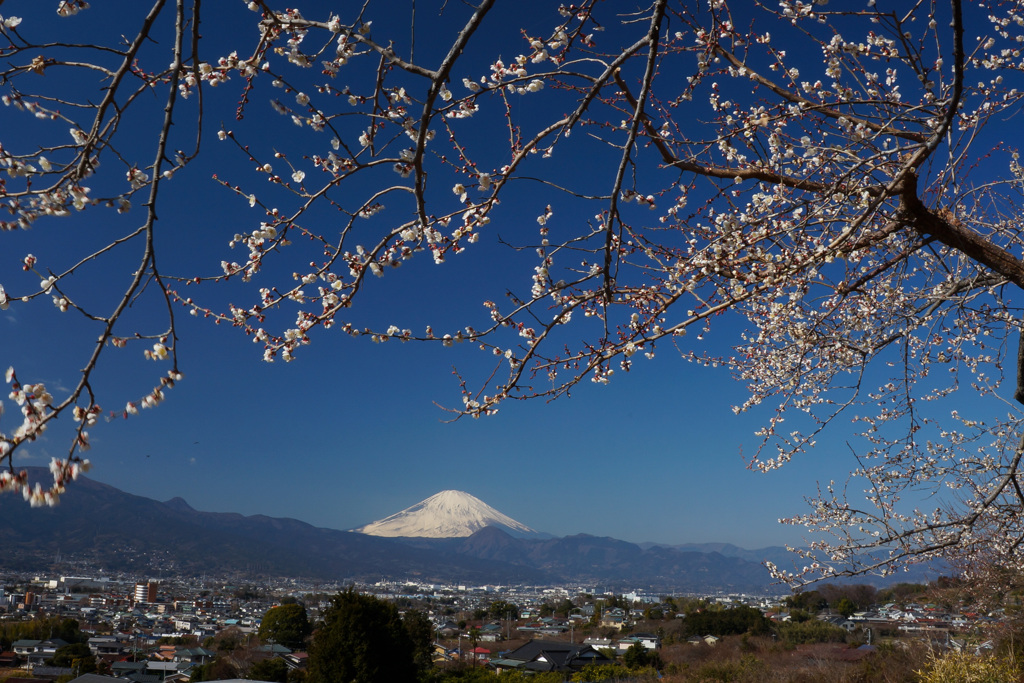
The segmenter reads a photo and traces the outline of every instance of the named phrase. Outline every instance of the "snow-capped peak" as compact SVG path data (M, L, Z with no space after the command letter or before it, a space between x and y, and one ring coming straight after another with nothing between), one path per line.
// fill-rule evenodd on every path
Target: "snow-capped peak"
M364 534L387 537L415 537L440 538L467 537L486 526L495 526L519 536L538 534L534 530L499 512L471 494L455 490L447 490L436 494L400 512L353 530Z

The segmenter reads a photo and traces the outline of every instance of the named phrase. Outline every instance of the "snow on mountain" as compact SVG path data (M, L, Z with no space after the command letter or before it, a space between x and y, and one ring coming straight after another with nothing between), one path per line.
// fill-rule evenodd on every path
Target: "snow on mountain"
M539 535L536 531L503 514L470 494L455 490L447 490L436 494L406 509L382 519L352 530L363 534L386 537L446 538L467 537L486 526L496 526L515 536L528 536Z

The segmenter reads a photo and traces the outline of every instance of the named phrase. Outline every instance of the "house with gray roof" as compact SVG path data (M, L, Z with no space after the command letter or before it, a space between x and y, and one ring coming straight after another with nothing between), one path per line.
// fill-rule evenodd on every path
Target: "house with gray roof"
M567 643L562 641L533 640L499 658L490 660L489 665L500 673L506 670L517 670L535 672L574 672L579 671L589 664L598 664L612 662L609 658L591 646Z

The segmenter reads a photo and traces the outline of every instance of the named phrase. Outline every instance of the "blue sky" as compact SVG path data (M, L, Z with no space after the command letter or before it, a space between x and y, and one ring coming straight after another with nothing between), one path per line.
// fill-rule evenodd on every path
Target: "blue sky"
M461 396L451 368L484 373L491 360L470 348L372 342L322 331L290 364L261 362L262 349L232 330L179 312L179 365L186 376L158 409L93 428L92 477L131 493L163 500L180 495L197 509L297 518L319 526L347 529L381 518L445 489L463 489L531 527L558 535L580 533L662 543L727 542L750 548L806 542L800 530L778 525L777 518L798 514L819 480L842 479L855 465L843 426L821 439L813 454L767 476L746 470L745 461L761 443L754 433L767 411L735 416L731 409L747 396L726 370L689 364L666 344L652 361L638 361L628 376L620 372L607 387L584 381L569 399L506 403L494 418L454 421L438 405L458 405ZM203 155L164 187L170 196L160 208L161 267L165 273L216 273L233 233L249 231L260 216L240 197L221 189L210 174L252 182L249 162L215 139L219 125L248 133L259 153L286 148L296 163L314 134L283 125L266 101L281 94L258 85L245 123L231 121L240 85L236 81L209 92ZM532 203L505 207L478 251L438 268L423 257L384 279L355 314L360 320L420 329L431 320L485 326L484 298L502 299L505 287L529 288L529 257L498 244L496 236L525 240L536 233L535 219L546 190L533 187ZM93 326L42 301L0 312L0 364L15 366L22 381L44 381L52 390L72 386L96 336ZM31 251L44 265L57 264L139 223L138 211L122 216L97 209L67 219L40 223L30 232L0 234L0 281L12 295L29 290L39 278L19 270L20 259ZM97 386L102 407L115 410L146 393L163 367L143 359L140 344L104 357ZM135 255L127 248L76 279L76 296L99 301L117 293L132 272ZM207 59L250 44L252 36L233 28L256 18L243 10L212 9L205 32L214 38ZM439 49L458 22L445 20L466 9L451 7L443 20L428 16L421 2L423 29L416 41L421 60ZM43 465L66 451L67 423L24 450L17 463ZM741 330L736 321L723 318L697 347L727 354ZM96 8L59 24L59 31L118 33L118 23L107 23ZM586 187L595 159L577 159L569 146L554 163ZM34 1L7 0L4 15L24 15L26 36L34 21L53 21ZM0 130L24 130L28 137L43 129L29 118L0 109ZM525 20L517 10L494 18L492 42L504 22L527 21L532 32L553 22L540 13ZM231 283L199 290L212 301L234 301L244 290ZM147 151L154 121L145 120L125 135ZM537 114L528 100L516 108L525 125ZM128 318L149 325L144 299ZM467 137L486 157L490 140L470 133ZM408 6L394 1L392 18L399 22ZM139 105L152 116L161 101ZM553 221L585 219L559 212Z
M351 528L388 515L446 488L465 490L527 525L558 535L586 533L635 541L682 542L732 542L747 548L800 540L800 535L774 521L800 511L800 497L816 481L850 465L841 448L766 476L745 470L743 455L756 446L755 421L734 416L730 408L743 394L725 370L700 368L668 354L603 387L587 383L572 397L549 403L511 403L491 418L447 423L449 415L433 404L458 401L458 388L449 368L462 351L335 337L312 345L290 364L265 364L232 331L186 319L185 376L159 408L130 419L101 423L93 432L92 477L138 495L164 500L181 495L196 509L294 517L324 527ZM13 339L42 340L53 334L52 320L23 319L9 311L2 318L5 357ZM36 457L18 462L44 464L65 447L56 430L27 450ZM69 383L70 366L57 381Z

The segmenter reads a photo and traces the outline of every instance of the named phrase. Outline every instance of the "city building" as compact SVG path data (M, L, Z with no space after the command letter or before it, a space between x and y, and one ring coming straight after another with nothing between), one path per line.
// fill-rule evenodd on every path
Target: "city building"
M134 597L136 603L155 603L157 599L157 593L158 583L153 581L141 582L135 584L135 593Z

